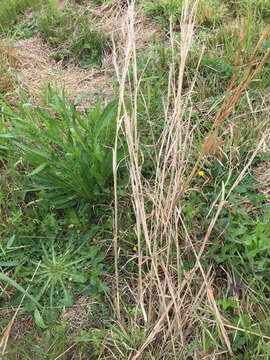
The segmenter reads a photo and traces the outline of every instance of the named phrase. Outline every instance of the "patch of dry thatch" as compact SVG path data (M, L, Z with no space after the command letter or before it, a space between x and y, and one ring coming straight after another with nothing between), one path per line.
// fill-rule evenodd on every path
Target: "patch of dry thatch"
M16 67L11 64L11 68L18 72L18 79L21 87L29 94L31 101L37 104L42 103L44 92L44 88L49 82L55 90L61 91L65 87L67 99L73 100L82 94L88 94L82 100L77 108L81 111L91 103L101 96L110 100L113 96L113 80L115 73L111 54L107 54L104 58L100 69L83 69L73 64L69 64L65 66L61 62L56 62L52 56L57 50L51 48L40 39L37 35L35 38L21 40L14 44L14 49L9 46L16 60ZM126 36L124 28L126 19L126 2L119 1L112 4L104 4L98 7L88 6L81 4L76 5L79 14L84 15L89 14L92 22L97 23L97 27L104 32L107 36L115 39L117 48L125 47L125 40ZM136 45L138 49L146 47L154 34L160 36L152 21L146 18L143 7L139 5L136 14ZM62 8L68 5L69 0L59 1L59 7ZM12 89L11 97L18 92L18 87L16 92ZM27 14L28 18L32 14Z
M42 42L39 37L29 39L20 41L15 44L14 49L20 62L20 70L18 73L18 79L22 88L26 90L34 103L39 104L41 101L45 84L51 83L52 87L60 92L62 88L65 88L66 94L69 100L73 100L81 94L88 94L80 104L81 108L87 106L90 100L91 102L95 100L97 95L103 94L107 97L111 97L113 92L112 80L113 74L111 70L104 65L101 70L94 69L88 70L83 69L71 64L63 67L61 62L56 62L52 57L53 50Z

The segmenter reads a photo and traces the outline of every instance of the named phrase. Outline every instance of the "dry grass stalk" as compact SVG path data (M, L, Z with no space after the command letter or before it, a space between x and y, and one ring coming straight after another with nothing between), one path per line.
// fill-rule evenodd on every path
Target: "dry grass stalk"
M183 221L179 201L189 185L202 160L218 146L220 146L222 138L219 134L221 126L231 113L240 96L263 65L267 54L252 73L252 69L260 46L269 30L265 31L257 45L240 84L234 90L241 64L240 59L241 49L239 49L235 64L236 69L220 109L217 114L210 132L205 140L195 165L183 183L190 154L194 129L191 125L191 116L185 119L184 112L188 105L192 109L191 91L183 96L182 89L186 60L192 40L196 3L187 0L183 2L181 56L177 87L173 79L175 71L173 62L170 70L169 79L168 100L173 93L174 103L174 113L169 115L168 106L164 103L165 125L156 149L155 178L154 184L146 183L141 173L140 156L140 140L137 119L137 97L140 90L140 80L137 76L134 1L129 5L126 27L125 61L121 70L118 65L116 50L114 54L114 62L120 87L120 96L118 118L118 129L122 127L127 141L133 206L136 219L136 226L138 261L138 286L137 309L134 322L144 329L145 337L136 353L130 358L134 360L145 357L144 353L151 343L156 341L161 348L167 346L170 338L170 349L172 357L187 346L190 333L194 330L195 315L199 317L202 310L200 305L208 296L216 318L215 323L220 329L229 353L232 357L232 351L224 320L220 314L210 287L213 277L212 268L206 275L201 264L201 259L212 232L225 203L225 188L230 178L231 171L212 209L219 198L219 204L202 241L195 243L188 232ZM185 231L187 241L196 258L194 267L187 273L181 270L181 253L179 235L180 227ZM128 93L133 107L131 112L127 110L124 96L128 77L128 69L131 64L133 69L134 81L132 85L133 93ZM118 259L117 195L115 185L115 257ZM240 176L233 185L231 191L242 179L256 154L256 150ZM146 203L150 200L152 204L151 214L147 212ZM176 260L172 255L173 245L176 249ZM146 255L143 249L143 241L146 245ZM148 274L144 265L144 262L148 264ZM171 36L171 46L174 47L174 40ZM116 279L119 276L116 263ZM119 292L116 301L119 307ZM117 168L115 164L115 184ZM195 293L195 289L199 286L199 290ZM118 163L114 157L114 164ZM262 139L257 149L261 146Z
M177 314L179 314L179 310L177 302L179 296L173 297L173 302L168 303L166 299L163 282L160 277L158 268L159 264L163 264L163 270L167 268L170 255L170 248L167 254L166 267L161 258L156 254L159 246L159 235L157 231L159 227L158 223L164 220L165 213L163 200L165 199L165 181L167 177L166 169L171 154L174 155L173 167L175 172L179 171L176 161L174 146L178 147L181 140L182 132L178 130L178 143L173 139L175 126L180 118L182 110L179 106L176 114L170 122L165 130L166 134L170 141L161 143L167 153L166 162L160 163L156 173L160 181L156 181L157 187L154 194L159 196L155 199L156 207L152 223L149 228L146 213L144 199L144 186L141 175L138 156L139 146L139 139L137 131L136 106L136 101L138 85L135 79L134 109L130 117L127 111L124 102L120 102L124 110L124 120L125 132L129 149L130 161L130 172L133 190L134 207L137 220L137 230L139 261L139 303L145 319L149 321L152 316L150 308L148 312L148 317L145 316L144 305L144 295L142 289L142 274L141 265L142 261L141 240L141 236L143 231L151 261L151 272L154 276L154 285L150 287L151 294L155 287L162 299L164 309L160 318L134 358L138 358L142 352L153 339L163 325L163 319L167 319L167 324L170 329L173 347L173 337L169 314L172 305L174 304ZM133 66L134 72L136 75L135 48L135 41L132 20L131 18L128 34L130 35L126 49L133 48ZM186 35L188 35L187 39L191 39L193 23L184 16L186 22L184 30ZM169 287L172 296L175 291L175 287L168 274L165 270L165 288ZM126 60L124 73L130 60L129 52L126 50ZM189 44L184 41L183 46L187 54ZM183 71L186 58L184 55L181 62ZM178 106L180 103L180 96L178 93ZM120 86L124 85L123 76ZM180 85L182 81L180 76L179 78ZM130 11L134 11L131 6ZM183 14L187 14L186 10ZM129 43L132 42L132 47ZM177 323L180 323L178 318ZM184 341L182 335L182 342Z
M11 329L21 307L26 295L24 294L21 299L19 305L18 305L14 314L12 318L7 326L3 336L0 342L0 355L5 355L7 345L10 334ZM31 278L31 280L32 282L40 265L41 261L40 260ZM30 286L30 284L29 284L26 290L27 291L29 290Z
M217 322L221 330L222 335L228 349L230 356L234 356L231 346L230 341L228 336L223 322L218 308L214 297L212 288L209 286L208 285L207 290L208 296L211 304L212 304L216 316Z
M238 331L243 332L247 334L258 336L258 337L263 338L266 340L270 340L270 336L264 335L260 333L256 333L256 332L245 329L235 326L231 325L232 324L223 323L225 327L229 328L227 329L232 329Z
M268 26L263 33L256 46L253 54L249 60L247 68L244 73L243 78L239 85L233 90L232 89L236 82L239 72L241 64L240 60L241 48L241 41L236 59L235 66L236 68L230 84L225 95L223 103L217 114L214 122L208 136L204 140L201 152L189 176L174 200L173 208L175 207L186 190L197 170L204 156L215 151L216 146L221 142L221 138L218 135L220 129L225 120L229 117L239 98L243 92L261 69L265 63L270 54L270 48L265 54L253 72L252 71L259 50L263 42L270 31L270 26Z
M121 112L121 108L124 103L124 99L125 81L132 52L131 43L132 45L132 39L128 38L127 43L126 53L124 66L121 76L117 63L117 58L115 44L113 40L113 52L114 56L113 58L116 72L118 80L120 85L119 92L119 103L117 117L117 127L115 140L115 144L113 152L113 161L114 183L114 193L115 203L114 210L115 208L114 223L114 247L115 265L116 287L116 305L118 320L120 320L120 304L119 289L119 285L118 278L119 280L118 269L118 213L117 190L117 151L119 131L122 123ZM132 21L133 19L132 15L127 18L131 22L130 26L132 30L128 33L129 37L133 35L133 25ZM131 7L130 12L134 11L133 7Z

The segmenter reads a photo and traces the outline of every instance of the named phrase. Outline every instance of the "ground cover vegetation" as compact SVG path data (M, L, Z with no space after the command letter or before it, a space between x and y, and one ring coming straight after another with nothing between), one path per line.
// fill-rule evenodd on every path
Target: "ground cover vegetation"
M270 123L269 119L270 41L270 6L267 0L220 1L156 0L130 2L109 0L96 1L38 1L0 0L1 43L0 48L0 275L0 359L173 359L270 359L269 267L270 225ZM50 83L44 83L38 96L31 91L31 76L20 81L25 62L17 48L30 39L39 39L60 71L79 71L86 77L104 74L101 97L90 87L79 94L80 80L70 90L67 85L59 92L52 76ZM105 92L112 85L113 91Z

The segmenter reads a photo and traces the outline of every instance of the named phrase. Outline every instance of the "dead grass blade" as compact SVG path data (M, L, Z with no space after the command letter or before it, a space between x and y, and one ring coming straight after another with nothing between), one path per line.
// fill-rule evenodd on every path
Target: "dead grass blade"
M209 299L210 303L212 304L215 314L218 326L219 326L224 340L228 349L230 356L234 356L231 346L230 341L225 328L223 321L222 321L220 313L215 300L214 297L212 288L209 286L207 286L207 292Z
M215 212L202 240L196 241L196 234L189 234L184 222L180 201L183 195L187 191L196 172L208 155L213 153L221 144L224 132L220 134L222 126L233 110L240 96L263 65L268 55L268 52L253 70L259 49L270 29L264 32L257 45L244 73L243 78L237 86L241 65L241 44L236 57L235 71L208 135L204 139L201 150L191 171L186 175L192 147L194 128L190 117L183 116L187 106L192 114L192 91L196 81L196 76L193 80L190 91L183 94L183 85L187 56L192 42L197 1L184 0L181 23L181 38L180 49L181 55L178 78L174 80L175 64L172 60L169 76L168 98L163 101L164 105L165 125L159 140L155 142L155 180L151 183L145 180L141 172L141 164L140 131L137 118L137 98L140 93L140 79L137 74L134 0L129 5L126 24L125 22L126 40L124 59L121 68L118 64L116 50L114 54L114 63L120 88L120 94L118 114L118 133L123 130L128 148L128 161L131 183L132 201L136 222L136 227L138 262L138 291L136 312L134 323L139 327L144 329L145 336L132 360L143 358L147 348L154 343L161 347L169 347L172 358L186 347L190 333L194 330L195 315L202 311L200 303L208 298L216 318L215 323L220 330L230 356L234 356L225 323L216 304L211 285L215 275L211 266L206 274L200 261L206 249L215 225L228 198L225 198L225 190L232 174L231 167L226 183L222 185L222 190L210 208L209 215L215 208ZM114 152L115 206L115 230L114 243L116 278L118 283L118 273L117 262L118 256L117 189L116 146ZM186 247L195 257L195 265L186 273L181 266L181 259ZM257 148L229 192L229 194L242 179L264 140L263 138ZM180 242L180 228L185 235L186 243L184 247ZM132 65L133 83L129 83L128 70ZM176 48L171 24L171 49ZM171 114L168 107L173 97L173 110ZM127 108L125 94L128 96L131 110ZM116 303L119 312L119 292ZM147 206L151 202L151 212ZM149 123L152 117L148 112Z
M253 72L252 72L258 52L270 30L270 26L268 26L263 33L256 46L253 54L249 60L247 68L244 73L243 78L238 86L233 91L233 86L235 85L239 72L240 67L241 41L236 60L236 67L230 84L225 95L222 105L216 116L208 136L204 140L201 151L193 168L190 174L181 189L178 193L174 200L173 207L174 209L175 207L186 190L198 168L204 156L215 151L216 145L220 143L220 138L218 135L220 129L222 125L229 116L243 92L261 69L265 63L270 54L270 48L265 54Z
M6 329L0 343L0 351L1 351L0 355L3 355L5 354L6 349L8 341L10 334L11 329L21 307L26 295L24 294L18 306L17 307L15 312ZM41 261L40 260L32 276L31 280L32 282L40 265ZM29 284L26 290L27 291L29 290L30 286L30 284ZM0 357L1 359L1 356Z

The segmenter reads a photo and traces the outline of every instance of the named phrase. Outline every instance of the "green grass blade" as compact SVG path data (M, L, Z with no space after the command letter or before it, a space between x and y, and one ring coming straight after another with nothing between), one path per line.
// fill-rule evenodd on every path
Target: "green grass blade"
M14 287L18 290L23 294L26 296L40 308L42 308L42 306L38 303L34 297L30 295L27 291L13 280L4 274L2 273L0 273L0 280L1 280L8 283L9 284Z
M116 99L108 104L100 116L96 124L95 131L95 136L98 137L103 129L105 128L114 117L116 114L117 109L118 105L118 99Z

